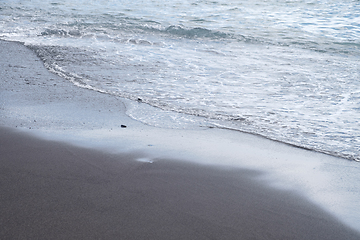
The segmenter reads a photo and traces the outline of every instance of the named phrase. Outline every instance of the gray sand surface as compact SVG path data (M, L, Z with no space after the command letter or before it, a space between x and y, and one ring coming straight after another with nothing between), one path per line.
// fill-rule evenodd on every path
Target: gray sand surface
M128 153L114 153L88 148L77 147L68 142L46 140L36 137L36 133L49 129L67 133L84 129L100 129L111 126L120 129L122 124L127 125L130 133L146 138L142 131L147 127L126 117L124 104L115 97L76 87L69 82L47 71L35 55L21 44L0 41L0 74L1 78L0 101L0 158L0 239L360 239L359 235L326 212L293 191L272 189L258 181L263 172L201 165L182 161L181 156L174 156L170 159L158 158L153 162L142 162L135 159L144 158L144 153L135 151ZM127 145L117 146L126 150ZM155 128L150 131L164 132Z
M254 179L260 172L240 170L224 170L176 161L160 160L154 163L145 163L134 161L136 155L115 155L87 149L78 148L64 143L41 140L8 128L0 128L1 137L0 142L1 163L0 172L1 205L0 212L0 239L337 239L360 239L357 235L327 214L290 191L277 191L263 186Z

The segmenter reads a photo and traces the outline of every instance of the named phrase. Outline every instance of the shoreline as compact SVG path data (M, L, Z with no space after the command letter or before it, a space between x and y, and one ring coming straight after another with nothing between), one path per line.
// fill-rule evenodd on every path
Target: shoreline
M0 234L15 234L16 225L22 226L25 234L31 232L25 225L34 222L34 237L45 233L56 237L60 230L67 234L92 234L99 237L114 233L114 229L107 226L112 217L128 227L124 238L131 238L139 231L140 240L149 234L155 238L173 239L212 237L227 239L237 239L242 233L245 238L265 239L331 239L332 235L345 234L347 239L360 237L343 223L356 229L356 209L360 209L354 200L358 199L356 181L359 176L355 162L340 161L335 158L295 148L254 136L217 129L178 130L157 128L145 125L132 119L125 114L126 108L124 101L115 97L76 87L69 82L47 71L33 52L19 43L0 41L0 51L5 56L0 62L2 85L0 97L1 156L8 156L0 160L8 165L2 168L4 180L9 182L1 187L11 195L14 191L21 197L24 189L30 201L13 198L24 211L17 214L19 220L10 221L15 205L4 196L8 206L2 219L11 230ZM82 213L85 219L79 219L70 212L66 205L71 197L67 191L55 192L58 187L72 188L72 194L81 198L86 208ZM107 196L114 194L121 204L117 207L101 201L101 187ZM99 205L111 213L112 207L122 214L108 218L98 209ZM124 199L114 189L126 190L126 194L134 193L134 198ZM84 206L74 201L71 210L77 212ZM345 174L336 172L343 167L353 169ZM69 226L62 221L67 218L72 219L74 226ZM89 207L87 200L96 202L95 208ZM142 197L152 199L150 208ZM61 223L61 228L51 227L54 222ZM49 209L41 209L44 201L49 205ZM103 233L95 233L95 227L101 227ZM33 219L37 214L41 215L41 222ZM57 178L51 178L51 171L57 172ZM16 163L20 159L34 164ZM35 181L36 189L31 189L31 181ZM354 196L342 194L349 193L348 188L354 192ZM127 174L129 170L134 170L134 177ZM241 196L240 192L246 192L252 196ZM45 174L51 182L43 182ZM241 204L249 204L248 208L240 208ZM331 199L340 194L342 199ZM132 223L126 222L126 217L132 219ZM58 218L48 215L55 212ZM141 227L137 226L137 220L142 222ZM339 175L347 180L338 180ZM34 209L25 204L34 204ZM292 222L291 227L287 227L288 221ZM74 180L84 178L81 183ZM15 179L24 179L20 183ZM116 234L122 234L118 228ZM89 190L82 191L82 186ZM116 238L115 234L108 237Z

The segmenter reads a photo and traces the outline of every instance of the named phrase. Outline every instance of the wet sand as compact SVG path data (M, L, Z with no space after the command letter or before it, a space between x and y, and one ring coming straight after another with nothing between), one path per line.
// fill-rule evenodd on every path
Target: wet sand
M125 108L120 99L73 86L70 82L48 72L32 52L21 44L0 41L0 79L1 83L0 94L0 239L338 239L360 239L360 235L295 191L274 189L259 181L264 173L260 171L197 164L183 161L181 154L163 158L159 157L150 162L136 160L146 157L146 153L128 148L139 141L139 145L156 140L146 137L150 133L161 136L167 130L146 127L141 123L129 120L124 113ZM127 125L126 131L117 131L119 153L92 148L90 143L86 148L77 147L63 137L63 141L46 140L38 137L37 133L50 130L70 137L72 133L84 129L88 132L108 132L114 128L121 129L122 124ZM167 137L166 144L175 149L180 143ZM200 136L192 141L207 141ZM133 141L132 145L126 143L129 139ZM165 141L159 140L158 145Z
M72 146L65 143L42 140L25 133L7 128L0 128L1 183L0 238L5 239L358 239L359 236L327 214L293 192L270 189L260 184L255 178L262 172L243 170L234 170L203 166L179 161L159 160L153 163L135 161L136 154L113 154Z

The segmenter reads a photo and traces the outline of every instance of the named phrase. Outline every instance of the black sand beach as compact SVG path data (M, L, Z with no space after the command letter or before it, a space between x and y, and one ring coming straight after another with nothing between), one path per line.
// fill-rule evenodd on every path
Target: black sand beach
M172 159L158 159L152 163L135 161L142 154L137 152L118 154L87 148L76 147L69 143L41 139L16 128L39 131L45 127L38 118L35 122L32 115L27 121L23 119L8 121L9 116L4 114L1 118L0 139L0 239L338 239L360 239L360 235L343 224L328 213L313 204L300 195L292 191L278 190L264 186L256 179L263 172L240 169L220 168L183 162L176 156ZM50 115L54 128L61 128L67 124L67 119L74 119L73 128L81 128L76 111L73 116L61 117L61 108L67 108L66 103L77 102L83 111L98 111L96 103L87 101L87 90L71 86L69 82L47 72L31 51L17 43L0 42L0 51L2 58L0 73L2 86L0 99L3 113L12 111L16 113L18 106L26 104L30 107L48 105L59 108L58 116ZM116 100L99 93L97 101L117 107L119 115L123 115L123 105ZM108 120L88 119L86 123L98 128ZM116 122L119 126L128 122Z

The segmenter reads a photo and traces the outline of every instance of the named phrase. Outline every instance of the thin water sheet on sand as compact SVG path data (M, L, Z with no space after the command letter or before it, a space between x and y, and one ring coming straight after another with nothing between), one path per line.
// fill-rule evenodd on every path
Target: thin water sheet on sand
M257 171L234 169L224 169L158 158L154 163L134 161L139 157L140 153L124 154L111 154L94 150L81 148L59 142L42 140L12 129L2 127L0 143L1 161L1 207L0 222L2 227L0 233L1 239L147 239L359 239L358 235L328 214L293 192L271 189L259 183L256 178L263 173Z

